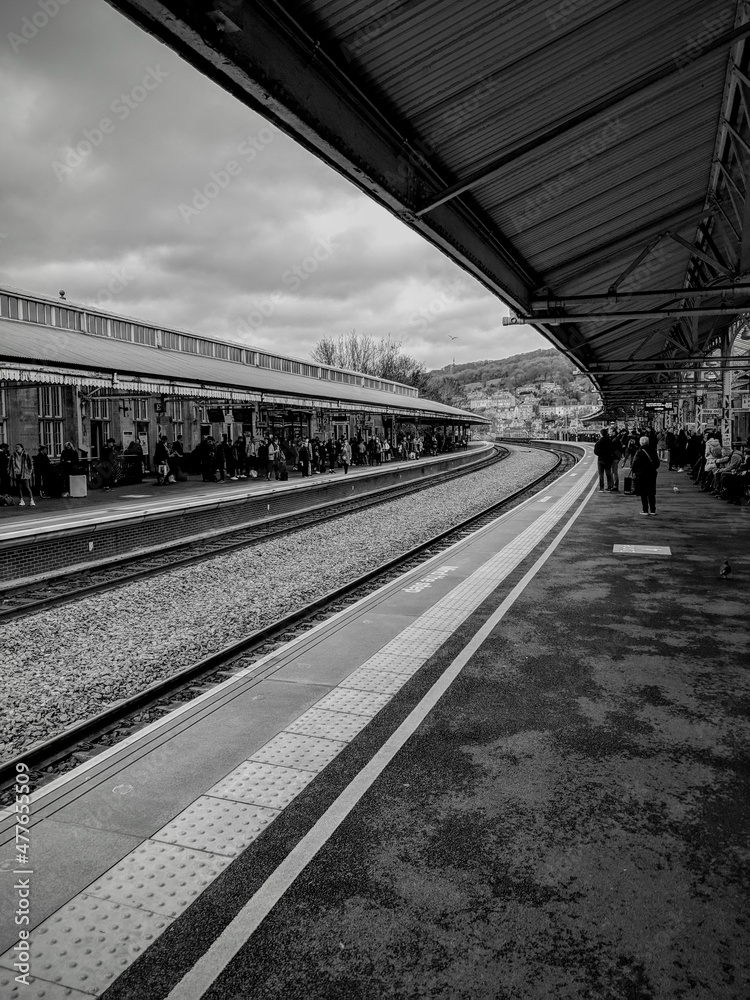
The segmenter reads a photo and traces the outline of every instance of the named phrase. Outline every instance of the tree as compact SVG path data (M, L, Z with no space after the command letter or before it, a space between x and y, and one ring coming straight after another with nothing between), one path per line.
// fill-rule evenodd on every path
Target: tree
M341 335L337 338L323 337L311 352L312 358L320 363L351 370L403 383L421 389L426 379L425 365L410 356L402 353L402 343L392 339L391 335L378 341L374 340L369 334L359 334L353 330L346 334Z

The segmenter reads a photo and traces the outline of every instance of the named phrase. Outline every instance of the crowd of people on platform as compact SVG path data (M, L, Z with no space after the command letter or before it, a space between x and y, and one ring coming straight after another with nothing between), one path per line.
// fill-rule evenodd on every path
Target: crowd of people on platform
M291 439L273 435L258 437L240 435L233 443L225 433L219 442L212 435L204 438L194 454L204 481L230 481L249 478L261 478L286 481L290 469L301 473L302 477L335 473L339 467L347 474L350 466L381 466L384 462L415 459L452 449L454 443L452 438L446 438L441 434L401 435L393 446L387 437L375 435L322 440L318 437L298 437ZM462 437L459 442L462 448L468 448L468 438Z
M334 473L339 467L347 474L350 466L379 466L386 462L433 456L458 446L468 449L468 436L455 439L438 431L422 434L399 434L393 444L385 434L323 440L316 438L240 435L233 441L224 433L219 441L211 435L205 436L193 453L186 454L181 435L171 442L162 434L154 449L153 466L158 486L187 480L189 472L202 475L203 482L227 482L253 478L286 481L290 468L305 477ZM59 464L52 466L46 446L40 445L33 459L23 445L0 444L0 504L15 505L36 505L34 493L41 498L70 495L70 475L85 473L79 450L69 440L62 449ZM105 489L127 482L140 482L147 464L141 444L135 439L124 450L110 437L103 445L95 466L88 471L91 484Z
M596 457L600 493L606 491L620 493L620 469L628 466L632 492L640 496L642 504L642 514L656 515L656 487L658 470L662 462L667 462L668 470L687 474L700 488L730 503L739 505L750 493L750 436L743 451L738 447L722 443L719 431L714 428L688 433L684 428L676 432L666 429L657 431L649 425L641 428L604 428L594 447Z

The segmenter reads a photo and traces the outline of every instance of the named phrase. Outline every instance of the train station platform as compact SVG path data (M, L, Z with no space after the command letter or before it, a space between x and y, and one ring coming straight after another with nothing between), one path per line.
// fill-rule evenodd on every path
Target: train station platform
M152 477L137 485L115 487L107 491L90 490L85 497L38 500L35 507L0 507L0 590L45 580L80 569L103 566L129 556L154 552L190 541L207 538L304 509L472 465L487 458L493 444L479 441L464 449L410 461L390 461L378 466L351 466L346 474L342 468L304 478L292 469L287 482L257 478L204 484L200 476L191 476L188 481L159 487Z
M660 470L656 517L641 517L638 499L598 492L589 448L575 469L506 515L265 657L241 674L33 794L27 871L15 852L13 814L0 818L0 863L6 897L29 900L29 940L21 943L10 905L0 920L0 995L12 1000L30 995L14 978L26 966L37 997L120 1000L249 1000L253 998L449 998L453 1000L715 1000L745 1000L750 993L748 878L750 651L747 611L750 588L747 509L728 506L697 490L682 475ZM733 573L719 576L726 557Z

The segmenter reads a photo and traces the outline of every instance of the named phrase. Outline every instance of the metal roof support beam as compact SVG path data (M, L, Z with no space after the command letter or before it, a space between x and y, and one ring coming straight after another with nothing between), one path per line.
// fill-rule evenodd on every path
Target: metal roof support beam
M608 291L612 296L616 295L619 286L640 264L656 247L664 237L664 234L660 234L656 238L649 242L646 246L620 276L613 282Z
M527 153L537 150L543 145L577 126L610 110L629 98L673 75L682 72L682 66L673 58L639 80L603 97L534 138L517 144L498 157L480 166L465 179L446 189L432 201L418 210L417 215L421 216L490 179L510 163ZM723 32L706 45L692 62L697 64L718 49L728 47L750 34L750 22L736 28Z
M737 234L739 239L739 232L742 228L742 214L735 198L734 190L739 198L744 203L744 197L733 179L722 162L717 161L717 165L726 182L726 188L736 216L740 229Z
M642 290L638 290L610 293L596 293L532 299L532 309L545 308L566 308L568 304L574 303L604 301L619 301L631 298L653 297L666 298L677 300L744 294L750 295L750 284L742 285L724 285L714 287Z
M719 273L729 277L734 276L734 272L725 265L721 264L712 257L696 247L678 234L670 230L666 235L674 241L688 249L694 257L696 257L703 261Z
M708 229L708 226L704 220L700 228L703 238L708 248L713 256L722 267L729 269L729 268L720 250L714 241L712 236Z
M740 242L740 233L737 229L724 208L715 195L712 200L712 203L716 210L729 227L735 238L738 243Z
M602 320L616 321L629 320L656 320L696 316L739 315L744 309L739 306L722 306L718 307L702 307L683 309L670 309L655 311L641 311L609 313L604 312L561 316L541 314L503 317L502 326L524 325L538 323L553 325L575 324L585 322L598 322ZM745 306L744 312L750 307Z

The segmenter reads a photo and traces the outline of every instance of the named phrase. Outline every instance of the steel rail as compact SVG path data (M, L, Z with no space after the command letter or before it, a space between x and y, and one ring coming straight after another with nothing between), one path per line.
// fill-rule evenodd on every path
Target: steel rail
M555 466L500 501L440 532L427 540L267 626L255 631L166 678L84 720L0 763L0 789L5 789L14 782L18 764L27 767L39 786L42 770L71 757L81 744L106 735L133 715L168 697L173 697L188 685L199 679L206 683L211 674L225 669L231 661L274 638L338 603L356 600L355 592L396 571L401 572L407 563L419 558L436 545L455 541L455 536L475 530L479 523L495 518L502 509L508 508L526 494L531 493L547 479L555 478L562 462L573 458L570 453L543 448L558 456Z
M471 465L437 473L425 479L388 486L350 499L338 500L267 519L222 533L235 535L233 542L222 543L209 539L201 539L174 546L162 552L134 554L115 563L83 571L79 568L69 574L56 577L48 583L36 583L5 591L0 599L4 601L23 599L23 595L62 585L83 575L107 577L116 572L116 567L141 563L153 563L139 569L117 574L114 578L98 580L62 593L48 594L10 607L0 607L0 623L52 608L133 582L197 563L209 558L285 536L327 520L366 510L372 507L419 492L483 469L505 459L509 453L499 446L483 459ZM172 554L186 549L197 550L188 554L172 558Z

